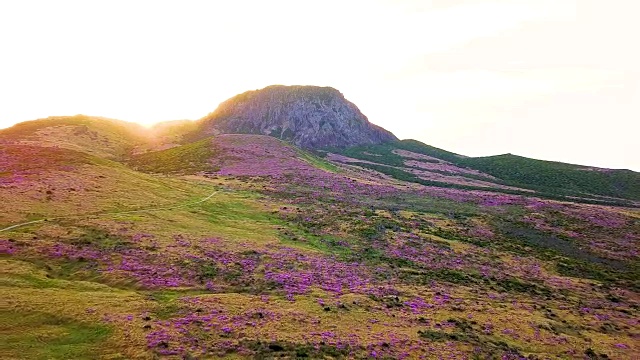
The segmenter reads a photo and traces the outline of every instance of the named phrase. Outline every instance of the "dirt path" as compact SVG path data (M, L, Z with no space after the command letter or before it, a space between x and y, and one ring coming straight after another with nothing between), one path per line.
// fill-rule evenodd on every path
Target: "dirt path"
M20 227L32 224L39 223L52 220L74 218L86 217L90 217L95 216L95 217L116 215L125 214L138 213L158 211L169 210L173 210L183 208L195 205L202 203L208 200L220 191L216 190L209 195L197 201L190 203L165 207L152 208L148 209L135 210L116 212L106 212L89 214L77 215L71 215L67 216L46 218L42 219L25 222L9 226L0 230L0 232L4 232Z

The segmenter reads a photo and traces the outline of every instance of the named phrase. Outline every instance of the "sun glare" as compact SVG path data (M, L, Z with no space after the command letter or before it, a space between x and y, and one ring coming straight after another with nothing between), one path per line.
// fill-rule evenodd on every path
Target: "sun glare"
M275 84L331 86L341 91L373 121L403 137L416 137L423 142L467 153L515 152L534 157L556 155L567 161L640 169L639 160L621 155L640 151L632 142L609 141L601 152L582 155L594 141L603 142L596 131L573 136L570 130L587 122L631 132L637 131L639 74L636 69L640 59L633 34L640 32L633 16L640 8L635 2L555 1L328 1L312 4L297 1L181 2L137 2L33 1L0 3L0 34L5 55L0 60L1 127L36 118L81 113L137 122L146 126L162 121L178 119L199 119L234 94ZM562 144L546 144L555 148L551 155L534 144L492 137L487 128L522 140L531 122L540 124L536 131L547 134L562 130ZM491 139L469 137L462 141L460 134L476 128ZM535 104L534 119L528 112L527 104ZM617 116L601 117L609 111Z
M640 46L639 0L61 0L0 0L0 359L518 359L640 360Z

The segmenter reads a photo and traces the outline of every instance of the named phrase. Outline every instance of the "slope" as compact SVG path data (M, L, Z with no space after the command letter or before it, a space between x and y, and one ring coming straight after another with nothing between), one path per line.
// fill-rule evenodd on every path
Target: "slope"
M173 148L131 157L144 173L115 162L70 150L6 144L1 159L11 159L2 171L13 177L0 187L0 202L17 206L1 210L3 220L83 214L39 223L0 233L0 287L7 305L0 317L8 326L0 332L0 358L91 358L97 355L113 358L430 358L531 358L592 356L625 359L637 358L635 312L640 304L638 250L640 215L637 210L545 200L531 196L499 194L487 186L484 191L426 186L404 182L347 165L332 164L270 136L228 134ZM411 150L395 149L382 154L436 166L491 181L491 177ZM188 203L214 192L219 193L199 204L156 211L93 216L88 213ZM182 176L180 162L205 163L209 170L188 166Z
M598 195L617 198L640 200L640 174L629 170L620 170L606 169L533 159L509 154L495 156L461 159L458 163L490 174L511 183L548 192L556 192L581 196Z
M88 153L100 157L115 159L121 159L125 157L137 146L147 143L150 139L150 132L137 124L117 120L81 115L74 116L62 116L23 122L6 129L0 130L0 141L7 143L27 144L36 146L57 147Z
M612 170L531 159L512 155L504 155L480 158L466 157L427 145L414 140L404 140L378 145L366 145L343 149L329 149L329 154L339 154L347 158L331 155L335 160L376 170L402 180L433 186L450 187L472 190L486 188L509 194L524 194L534 192L543 197L561 199L574 198L579 201L627 205L631 205L640 200L640 174L627 170Z
M322 170L337 171L337 167L311 153L293 146L285 142L269 136L241 134L223 134L168 149L148 152L134 155L128 160L128 164L136 170L154 173L187 174L226 174L230 173L247 176L269 175Z
M187 200L195 196L183 193L185 185L169 179L158 179L142 173L136 172L116 162L73 150L18 144L0 144L0 202L12 205L0 214L0 225L8 225L17 222L44 218L94 213L101 211L119 211L135 209L137 205L154 206Z

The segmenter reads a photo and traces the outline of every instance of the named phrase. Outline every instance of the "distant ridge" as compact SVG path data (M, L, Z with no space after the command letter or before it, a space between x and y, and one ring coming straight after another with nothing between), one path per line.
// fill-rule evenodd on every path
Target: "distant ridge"
M343 94L331 87L273 85L259 90L249 91L235 96L222 103L217 109L201 120L204 133L211 135L222 133L257 134L273 136L290 142L302 148L315 149L331 147L344 148L357 145L378 144L398 140L392 133L369 122L356 106L344 98Z

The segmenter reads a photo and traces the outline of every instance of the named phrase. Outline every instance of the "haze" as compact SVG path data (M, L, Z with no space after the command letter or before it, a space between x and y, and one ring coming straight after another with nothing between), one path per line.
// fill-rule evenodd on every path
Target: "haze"
M0 127L47 116L83 114L102 116L148 124L166 120L201 118L223 101L237 93L273 84L333 86L342 92L373 122L404 138L413 138L451 151L474 156L510 153L542 159L640 171L640 146L637 138L640 128L638 21L640 4L634 1L544 0L518 1L217 1L7 1L0 3Z

